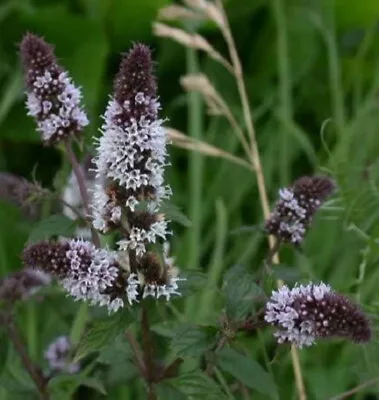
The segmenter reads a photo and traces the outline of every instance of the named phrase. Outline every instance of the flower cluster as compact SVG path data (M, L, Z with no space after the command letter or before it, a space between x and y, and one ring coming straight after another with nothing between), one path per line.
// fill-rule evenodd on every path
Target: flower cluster
M326 283L316 284L311 283L306 286L300 285L290 289L286 285L274 292L266 305L265 320L277 328L275 335L280 343L290 342L299 347L312 345L316 339L338 337L347 338L357 343L361 343L369 341L371 337L370 323L362 311L347 298L335 292Z
M328 196L332 194L335 188L335 184L330 178L321 176L310 177L304 176L295 181L291 187L280 189L279 194L280 199L277 203L270 217L266 222L265 228L268 233L277 237L280 241L289 242L297 245L301 244L308 229L314 215Z
M158 111L160 107L156 93L156 84L152 71L152 63L150 50L144 45L136 44L124 58L121 63L119 72L115 79L113 96L110 100L105 113L102 129L103 135L99 138L95 163L98 182L94 195L93 209L94 217L94 227L104 233L121 223L122 214L129 220L140 202L147 204L148 211L140 218L136 217L129 236L131 246L143 248L143 242L154 242L157 235L164 236L166 229L165 222L159 217L153 218L162 199L167 198L171 192L170 188L163 185L163 177L166 154L166 136L162 124L162 120L158 118ZM149 219L151 229L140 226L137 222L141 221L145 223Z
M105 113L101 136L96 143L96 155L92 161L92 166L82 166L87 185L92 188L90 197L93 227L104 234L116 228L121 237L118 243L118 252L101 249L82 239L61 239L57 241L43 241L26 247L23 254L25 266L41 269L55 276L68 294L79 300L85 300L95 305L105 306L113 313L126 304L150 296L158 298L162 296L169 300L172 295L178 295L178 272L168 254L168 249L164 246L163 258L149 250L148 245L159 242L164 244L169 233L165 215L159 212L162 201L171 195L171 188L164 184L164 168L167 164L166 137L162 122L158 117L159 105L150 48L137 43L123 59L114 83L114 91ZM79 89L74 87L67 74L57 63L52 47L36 36L28 34L22 41L21 53L25 69L29 114L35 116L45 143L52 144L78 132L88 121L79 104L81 96ZM71 220L85 215L76 178L72 174L63 193L63 199L66 205L63 211ZM88 231L80 230L77 235L88 237Z
M172 294L178 294L177 273L167 262L167 256L162 260L155 254L148 250L148 245L158 242L164 243L169 233L165 217L159 210L162 200L170 196L171 190L169 186L164 185L164 168L167 164L166 159L166 136L161 121L158 117L159 104L150 49L143 45L137 43L123 59L114 83L114 92L107 107L102 128L103 135L99 138L95 162L97 183L92 197L93 223L95 229L105 233L117 227L124 237L118 242L119 250L128 254L131 271L137 274L142 286L142 297L153 296L157 298L164 295L168 300Z
M38 269L27 268L23 270L15 272L0 280L0 300L10 302L27 299L42 287L49 284L51 281L50 275Z
M69 358L72 347L70 340L67 336L60 336L55 340L51 343L45 352L44 356L48 363L49 369L53 372L72 374L79 372L80 368L80 364L71 362Z
M20 48L25 74L25 78L27 90L27 104L28 114L35 118L37 122L38 130L41 134L45 144L54 144L80 132L89 122L85 113L80 106L81 94L80 89L74 86L67 72L62 69L57 63L52 46L47 43L41 38L32 34L26 34L22 42Z
M39 268L57 277L66 292L78 300L85 300L95 305L106 306L110 312L114 312L123 306L126 299L130 304L137 299L139 283L136 274L131 273L120 261L116 253L103 249L97 249L89 242L77 239L62 239L54 242L43 241L29 246L24 249L23 257L25 265L35 268Z

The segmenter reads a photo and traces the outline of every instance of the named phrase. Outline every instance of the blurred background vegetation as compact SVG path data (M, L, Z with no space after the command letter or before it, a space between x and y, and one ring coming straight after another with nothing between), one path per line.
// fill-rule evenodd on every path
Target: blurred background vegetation
M371 0L229 0L224 3L242 62L270 199L273 203L278 189L302 174L311 174L322 171L336 177L340 191L319 216L300 253L288 248L283 250L281 271L290 282L295 277L326 281L338 290L352 295L372 314L375 326L379 303L377 286L379 282L379 180L379 108L378 99L379 77L379 2ZM206 57L169 40L152 37L152 24L160 8L171 3L165 0L1 0L0 8L0 169L30 179L34 177L46 187L52 188L57 175L67 174L68 169L59 150L42 147L32 119L26 116L22 77L17 46L26 31L44 36L47 41L56 45L56 54L78 84L83 87L85 105L92 122L85 135L88 147L98 130L121 54L137 41L143 41L153 48L164 117L168 118L168 125L236 155L243 154L238 141L225 119L207 116L205 105L199 96L185 93L178 82L182 75L199 71L208 75L241 122L242 111L234 81L220 65ZM255 177L251 172L227 161L171 147L172 166L167 173L167 179L174 190L174 202L190 219L191 227L172 224L174 232L172 248L181 269L198 269L208 273L209 288L217 284L223 271L235 264L244 264L254 273L267 250L266 238L253 227L263 221ZM375 338L369 346L359 346L344 342L322 343L300 352L304 377L310 399L326 399L379 374L379 349ZM45 304L34 300L21 306L18 313L31 355L40 360L47 343L55 337L68 332L78 305L61 296ZM0 276L21 268L19 255L35 222L27 220L17 207L6 201L0 201ZM186 300L175 302L186 320L199 323L215 320L220 312L218 293L208 289ZM2 372L0 398L11 398L28 379L16 362L4 369L5 359L17 359L2 336L0 368ZM282 349L269 366L277 383L281 399L295 398L295 389L289 353ZM116 386L109 394L110 398L133 398L133 388L124 385L136 371L123 365L115 373ZM206 21L185 27L204 35L214 47L225 53L226 48L216 27ZM254 335L242 342L256 358L264 359L262 345ZM379 384L354 395L358 399L379 399ZM268 357L273 359L275 350L274 340L266 335Z

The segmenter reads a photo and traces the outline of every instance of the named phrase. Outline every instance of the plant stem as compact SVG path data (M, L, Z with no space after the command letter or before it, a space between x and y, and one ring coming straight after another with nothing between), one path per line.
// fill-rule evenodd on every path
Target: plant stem
M214 367L214 372L216 377L220 383L226 394L228 399L231 400L235 400L235 398L230 389L221 371L216 367Z
M329 400L341 400L349 398L353 395L366 388L375 384L379 382L379 378L377 377L372 379L371 379L359 385L352 389L333 397Z
M91 216L89 204L89 199L87 190L85 182L85 179L82 168L79 163L73 150L72 147L71 141L65 141L65 148L71 164L76 177L83 203L87 216ZM96 247L100 247L100 239L98 234L96 230L91 226L91 233L93 242Z
M132 333L128 330L125 334L134 354L140 372L148 387L148 400L156 400L157 396L155 391L154 384L156 380L156 372L154 360L153 347L150 331L148 316L145 305L143 303L142 308L141 328L142 336L142 349Z
M250 160L255 170L260 200L264 218L269 218L270 214L269 204L260 156L256 136L246 89L243 77L243 72L241 63L239 58L226 14L221 0L215 0L223 19L223 23L220 27L228 48L229 53L235 72L236 81L240 97L243 110L244 118L247 128L250 140L251 150ZM299 400L307 400L299 357L296 347L291 346L291 355L294 372L297 391ZM270 250L271 252L275 245L275 239L270 235L268 238ZM274 264L279 264L279 257L277 253L271 258ZM284 282L277 280L278 286L282 286Z
M154 383L156 380L156 373L154 357L154 352L149 323L148 314L145 304L142 304L142 314L141 325L143 349L143 355L146 374L145 375L146 382L148 386L148 400L156 400L157 396L155 392Z
M143 354L140 346L139 345L132 332L128 331L126 331L125 335L131 347L137 363L137 365L143 378L145 378L146 372L146 371Z
M42 372L38 366L34 364L27 351L24 343L20 336L19 332L12 317L9 315L1 315L0 319L7 332L9 337L18 353L25 368L34 382L40 394L40 398L44 400L48 400L50 398L47 392L47 381L43 375Z

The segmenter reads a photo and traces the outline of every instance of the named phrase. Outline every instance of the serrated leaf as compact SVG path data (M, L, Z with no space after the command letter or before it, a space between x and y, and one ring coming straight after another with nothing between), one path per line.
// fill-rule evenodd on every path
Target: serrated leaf
M80 384L84 386L88 387L95 390L100 393L104 395L107 395L107 392L103 384L100 380L99 378L91 377L87 377L82 380L81 380Z
M116 339L100 352L97 362L98 362L104 365L106 369L104 379L108 386L112 386L124 384L137 375L139 371L131 359L132 352L130 346L122 332Z
M74 356L74 362L77 362L89 354L102 350L109 344L115 340L119 333L126 330L128 326L132 321L132 314L128 315L124 309L123 311L109 317L103 320L95 322L94 326L87 331L80 340Z
M118 363L129 358L132 354L130 346L126 339L125 335L122 333L115 338L108 346L102 349L97 360L98 362L106 364Z
M73 235L75 231L75 222L64 215L56 214L57 215L52 215L45 219L39 221L29 235L28 242L31 243L46 239L48 239L53 236L64 236L68 237Z
M211 349L215 345L217 338L217 328L212 326L198 326L189 324L185 324L177 331L171 343L173 349L177 355L182 357L189 356L196 357L202 355L206 351Z
M187 399L190 397L194 399L207 399L222 400L226 398L226 397L216 382L207 375L202 371L192 371L194 372L185 373L176 378L164 381L165 385L169 386L172 390L168 393L171 394L176 393L172 389L176 389L179 393L185 395ZM180 399L182 397L177 397Z
M182 297L189 296L195 293L206 285L208 281L207 275L201 272L197 271L181 271L180 278L183 278L184 280L178 282L179 290Z
M277 398L278 394L276 385L271 375L262 368L254 359L241 354L230 348L225 347L216 355L216 364L224 371L228 373L248 387L272 398Z
M265 296L263 290L255 282L253 275L247 271L245 267L240 265L236 265L226 272L224 276L224 283L223 287L226 299L226 313L230 319L239 321L245 318L249 312L254 311L254 309L256 302Z

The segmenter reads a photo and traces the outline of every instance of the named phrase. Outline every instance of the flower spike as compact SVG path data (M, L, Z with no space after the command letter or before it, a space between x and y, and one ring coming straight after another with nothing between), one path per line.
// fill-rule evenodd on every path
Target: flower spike
M24 69L26 89L27 89L27 100L26 105L28 110L28 114L36 119L38 130L41 133L43 142L48 145L51 145L66 140L68 137L78 135L89 122L86 114L80 106L81 92L72 82L68 74L57 62L54 52L53 47L47 43L41 38L32 34L26 34L20 46L21 57Z

